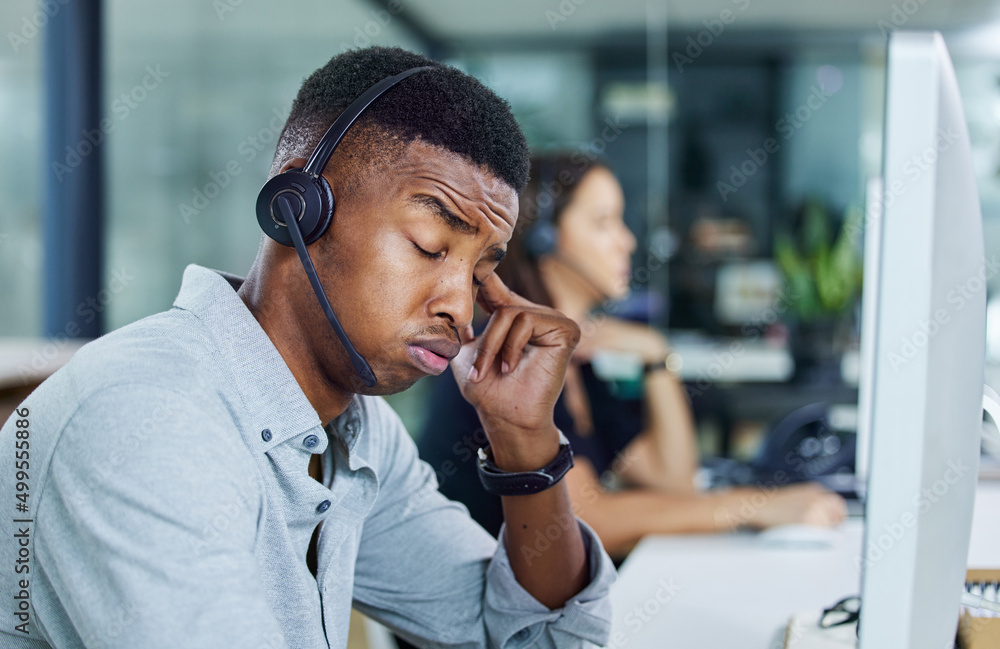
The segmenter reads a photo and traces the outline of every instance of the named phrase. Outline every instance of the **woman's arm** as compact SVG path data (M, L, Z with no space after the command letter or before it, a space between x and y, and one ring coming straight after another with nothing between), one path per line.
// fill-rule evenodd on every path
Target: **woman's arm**
M787 486L740 488L725 491L702 493L676 493L644 489L609 492L604 489L593 467L586 458L577 458L576 463L565 478L573 504L574 513L592 527L601 539L608 553L614 557L623 557L645 534L706 533L729 531L742 526L763 528L787 523L802 523L832 527L843 519L847 512L842 499L818 485L810 483Z
M696 434L689 401L681 383L673 373L665 367L650 371L644 378L644 428L623 451L619 464L621 477L630 485L690 494L695 493L694 478L699 462ZM606 317L589 328L588 334L577 350L577 354L591 356L598 350L605 349L637 354L646 364L655 364L668 359L670 349L666 338L653 327Z
M645 378L644 392L646 419L646 427L623 451L621 461L621 476L627 482L636 486L667 490L680 494L695 494L694 478L699 464L699 455L694 424L688 399L681 383L673 373L665 368L649 373Z

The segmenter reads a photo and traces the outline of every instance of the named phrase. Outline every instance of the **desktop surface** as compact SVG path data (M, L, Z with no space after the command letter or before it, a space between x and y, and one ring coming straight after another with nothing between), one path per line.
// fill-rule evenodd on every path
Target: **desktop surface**
M860 554L863 532L861 520L848 520L835 531L832 547L784 548L768 543L751 532L719 536L648 537L635 549L623 566L612 596L613 619L611 647L649 648L668 646L731 649L780 649L783 645L784 629L791 614L800 610L822 608L859 591L861 577L855 560ZM672 587L666 602L656 596L664 584Z
M658 649L665 646L698 647L705 649L781 649L787 620L796 612L827 607L844 597L859 594L861 579L859 564L863 533L863 521L852 517L835 530L831 547L790 548L770 544L751 532L726 535L652 536L643 540L625 562L612 592L613 622L609 648ZM1000 544L995 543L1000 533L1000 483L985 482L978 488L968 566L976 568L1000 567Z

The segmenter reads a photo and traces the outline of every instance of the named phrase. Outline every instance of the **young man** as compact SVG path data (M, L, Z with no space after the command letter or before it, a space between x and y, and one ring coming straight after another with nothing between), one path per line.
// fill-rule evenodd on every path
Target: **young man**
M323 171L336 202L331 224L309 250L319 279L344 330L378 380L368 388L321 307L295 250L265 237L246 280L196 266L187 267L174 308L120 329L88 345L25 401L0 432L0 484L5 497L24 509L2 518L0 644L6 647L199 647L294 648L345 647L351 603L419 645L438 647L571 647L606 641L613 570L594 533L574 519L564 483L504 498L506 530L499 544L469 519L466 510L438 495L435 480L395 415L377 395L404 390L422 376L441 372L450 363L486 428L495 476L534 471L565 455L552 413L579 330L572 321L511 294L494 274L517 219L517 194L527 181L527 146L506 104L472 77L399 49L371 48L337 56L303 83L278 145L272 174L301 168L336 116L375 82L417 66L431 66L386 91L351 127ZM473 340L470 325L476 300L493 316L484 333Z

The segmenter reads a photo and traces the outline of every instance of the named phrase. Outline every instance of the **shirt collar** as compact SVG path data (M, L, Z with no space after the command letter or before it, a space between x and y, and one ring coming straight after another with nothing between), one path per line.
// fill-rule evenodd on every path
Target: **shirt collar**
M243 278L191 264L184 271L181 288L173 306L188 311L203 324L212 337L244 406L257 430L252 431L258 442L265 441L264 451L321 424L318 416L275 346L236 292L243 282ZM269 439L261 440L263 429L270 430Z
M357 455L356 448L364 430L367 419L365 416L362 398L355 394L346 410L332 421L325 429L332 443L340 444L344 455L348 460L351 470L356 470L361 466L367 466L366 462Z

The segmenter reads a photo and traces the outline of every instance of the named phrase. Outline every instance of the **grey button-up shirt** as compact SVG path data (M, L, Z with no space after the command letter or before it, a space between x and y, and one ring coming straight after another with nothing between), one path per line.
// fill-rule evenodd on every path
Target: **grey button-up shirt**
M0 487L4 511L0 525L0 647L59 647L308 649L345 647L351 604L419 644L434 647L574 647L606 642L610 614L607 594L615 572L595 535L581 523L591 568L591 583L562 609L549 611L516 582L504 548L472 521L464 508L438 494L433 470L422 462L398 417L380 398L356 396L348 410L325 429L277 350L235 292L240 279L190 265L173 308L113 332L82 348L71 361L36 390L0 431ZM313 531L319 523L317 576L309 571L305 558ZM312 454L323 454L325 485L310 478L307 469Z

